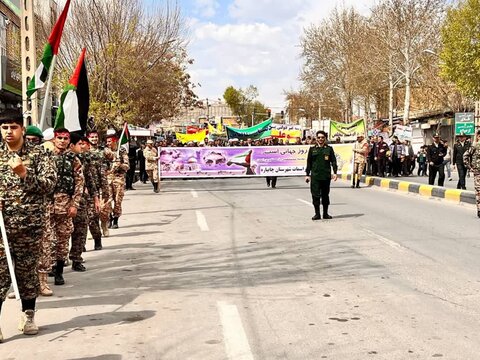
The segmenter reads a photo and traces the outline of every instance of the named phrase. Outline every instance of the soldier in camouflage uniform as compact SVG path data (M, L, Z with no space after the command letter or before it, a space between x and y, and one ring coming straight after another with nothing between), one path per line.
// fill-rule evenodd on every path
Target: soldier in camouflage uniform
M153 140L147 140L145 148L143 152L145 159L146 164L145 168L149 178L153 186L154 192L158 193L159 191L158 165L158 157L157 150L153 146Z
M94 246L95 250L102 250L102 234L99 225L100 220L102 225L103 236L108 237L109 233L107 223L109 220L111 209L109 202L109 186L107 177L110 167L110 163L113 158L113 153L108 149L100 149L98 132L95 129L86 133L90 143L90 148L92 168L93 175L97 190L100 194L100 212L95 212L92 203L89 202L88 214L89 218L89 228L95 242Z
M55 170L41 147L25 143L23 136L24 129L22 115L8 110L0 115L0 127L3 141L0 145L0 205L4 218L6 232L15 268L15 272L22 305L22 318L19 328L24 334L33 335L38 333L38 328L34 321L36 299L38 295L39 287L37 268L45 210L44 199L44 194L52 191L56 181ZM0 311L11 284L4 246L3 239L0 243ZM0 330L0 342L4 338Z
M476 195L477 211L477 215L480 219L480 130L477 130L476 136L477 138L475 144L471 145L469 149L464 153L463 157L463 161L467 168L473 173L474 177L474 187Z
M364 170L369 149L369 145L365 139L363 134L359 133L357 136L357 141L355 142L353 151L354 153L354 167L352 175L352 183L351 188L360 188L360 180Z
M118 138L115 134L107 135L106 145L112 152L114 156L112 162L112 166L108 176L108 180L110 188L110 204L113 203L112 220L111 228L116 229L118 228L118 220L122 213L122 205L125 189L125 175L129 168L128 152L122 146L118 151Z
M40 285L40 290L39 294L43 296L52 296L53 292L49 286L47 281L48 279L48 274L51 270L52 243L51 243L53 228L52 230L50 219L50 212L52 211L53 203L53 190L52 192L45 194L45 215L43 223L43 227L40 253L38 265L38 274ZM26 138L27 142L31 142L33 144L39 144L43 138L41 131L37 128L33 126L28 126L26 133ZM47 147L41 146L45 151L48 158L48 161L55 165L51 158L52 152Z
M77 214L73 220L73 231L71 235L71 247L68 259L72 260L72 270L82 272L87 270L82 263L82 253L85 247L88 230L88 202L94 202L94 211L98 212L99 204L97 189L93 179L91 168L90 158L87 146L88 139L73 132L71 135L70 149L73 153L77 154L77 158L81 160L84 177L84 189L77 212Z
M54 267L55 285L63 285L65 282L63 276L63 271L68 253L69 239L73 229L73 219L77 214L84 189L84 178L82 168L82 164L75 154L68 149L70 142L70 132L66 129L57 129L55 132L55 144L54 155L57 171L57 183L55 188L53 212L51 218L52 226L54 230L54 240L55 248L53 258L56 262Z

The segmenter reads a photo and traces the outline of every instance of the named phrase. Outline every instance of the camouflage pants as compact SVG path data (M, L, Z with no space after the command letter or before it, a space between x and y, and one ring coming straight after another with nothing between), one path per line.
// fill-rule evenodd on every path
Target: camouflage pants
M84 244L85 246L88 229L87 200L85 196L82 196L76 217L73 220L73 231L71 235L71 247L69 255L69 259L76 261L82 261L82 255Z
M21 298L27 300L37 298L39 290L39 283L37 270L37 266L39 258L39 251L42 234L42 226L19 229L6 227L7 235L9 242L10 250L14 263L16 278ZM9 273L4 245L3 246L3 239L0 243L0 301L5 301L8 292L11 284L11 278Z
M58 260L66 260L68 255L69 240L73 230L73 223L72 219L65 214L52 214L51 219L54 235L54 242L53 261Z
M477 210L480 211L480 173L475 173L474 176L474 188L476 195Z
M360 180L362 175L363 175L363 171L366 163L362 162L361 163L355 162L352 176L352 183L355 184L356 179L358 180ZM355 177L356 174L356 178Z
M122 174L112 179L110 185L111 203L113 206L113 217L120 217L122 213L122 203L125 191L125 178Z
M154 182L155 183L159 182L158 171L158 169L153 169L155 170L146 170L149 180Z
M45 220L43 224L43 232L41 242L41 246L39 259L38 266L38 272L43 273L47 273L51 271L52 250L53 230L51 222L51 215L53 204L48 204L45 213Z
M88 200L87 207L88 223L88 227L93 238L98 240L101 239L102 235L100 228L99 222L100 214L96 212L95 205L93 198L89 198ZM108 217L107 219L104 221L108 221Z

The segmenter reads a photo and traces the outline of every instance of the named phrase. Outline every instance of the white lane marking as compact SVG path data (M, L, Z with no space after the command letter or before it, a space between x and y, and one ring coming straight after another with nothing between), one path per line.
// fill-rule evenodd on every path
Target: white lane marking
M302 199L296 199L299 201L305 204L310 205L311 205L311 203L306 201Z
M395 249L400 251L404 251L407 249L395 241L394 241L387 238L372 231L364 228L363 231L374 238Z
M209 231L209 228L205 217L201 211L197 210L196 211L197 223L201 230L201 231L205 231L203 232Z
M196 190L191 189L193 190L190 191L193 198L198 198L198 192L197 194Z
M229 360L252 360L254 359L246 336L238 310L235 305L228 304L222 301L218 301L217 304L220 318L222 325L226 352Z

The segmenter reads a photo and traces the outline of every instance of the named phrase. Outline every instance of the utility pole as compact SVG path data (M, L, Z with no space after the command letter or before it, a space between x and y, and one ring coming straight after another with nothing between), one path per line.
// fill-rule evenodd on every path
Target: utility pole
M36 58L35 16L34 6L34 0L25 0L21 2L22 6L21 25L21 53L22 75L22 106L24 117L24 125L34 124L37 125L39 120L38 117L38 91L32 96L32 100L27 98L26 91L28 83L35 73L37 63Z

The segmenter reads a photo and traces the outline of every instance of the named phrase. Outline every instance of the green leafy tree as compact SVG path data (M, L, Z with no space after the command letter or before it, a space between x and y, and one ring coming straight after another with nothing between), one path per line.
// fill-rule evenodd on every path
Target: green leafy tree
M457 8L451 8L448 12L446 21L441 32L442 36L443 47L440 56L440 61L441 75L446 79L455 83L462 93L476 99L480 98L480 0L467 0L462 2Z
M232 86L227 87L223 96L227 104L235 115L240 117L244 123L251 125L252 119L253 118L255 124L267 119L267 110L264 104L257 100L258 94L258 90L255 86L251 85L245 89L241 88L237 89Z

